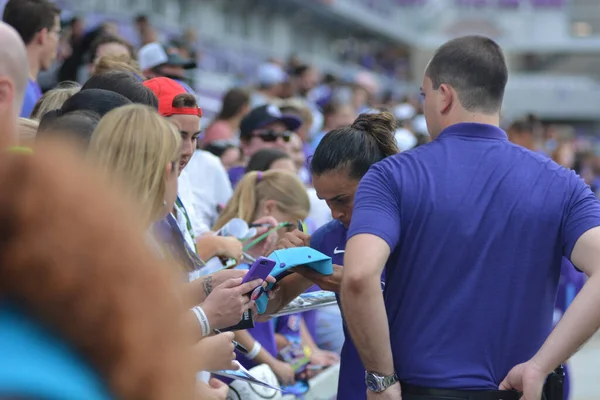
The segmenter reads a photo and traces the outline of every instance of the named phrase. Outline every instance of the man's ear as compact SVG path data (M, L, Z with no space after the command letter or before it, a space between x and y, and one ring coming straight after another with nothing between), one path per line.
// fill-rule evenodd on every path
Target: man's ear
M441 84L438 90L440 97L440 112L443 114L447 113L451 108L455 101L457 101L455 91L449 85L445 84Z
M44 28L35 34L34 39L34 41L41 46L43 46L47 43L48 39L48 36L49 32L47 28Z
M6 107L11 106L15 99L14 94L15 96L15 89L13 84L10 80L5 77L0 77L0 107L2 108Z

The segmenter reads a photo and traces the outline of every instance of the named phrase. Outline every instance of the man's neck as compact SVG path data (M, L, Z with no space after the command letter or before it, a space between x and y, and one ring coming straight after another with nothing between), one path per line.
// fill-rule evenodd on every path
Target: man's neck
M500 122L499 114L487 114L475 113L469 112L465 110L447 125L449 126L454 125L460 123L472 123L499 126Z
M34 81L37 81L37 78L41 68L39 62L39 57L36 52L32 49L28 47L27 50L27 54L29 69L29 78Z

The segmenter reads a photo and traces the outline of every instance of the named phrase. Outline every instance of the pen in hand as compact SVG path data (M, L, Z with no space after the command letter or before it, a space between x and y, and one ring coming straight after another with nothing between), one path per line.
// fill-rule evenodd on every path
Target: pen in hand
M242 353L243 354L248 354L248 350L243 346L236 341L235 340L231 340L234 345L235 349ZM217 329L213 329L214 332L218 334L222 333L221 331Z

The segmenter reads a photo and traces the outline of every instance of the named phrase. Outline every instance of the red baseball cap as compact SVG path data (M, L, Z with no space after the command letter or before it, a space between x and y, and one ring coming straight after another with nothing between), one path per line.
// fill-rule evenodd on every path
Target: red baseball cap
M202 118L202 109L199 107L187 107L177 108L172 106L174 98L182 94L189 94L177 81L163 77L157 77L144 81L143 84L155 94L159 101L158 111L162 116L167 117L174 115L195 115Z

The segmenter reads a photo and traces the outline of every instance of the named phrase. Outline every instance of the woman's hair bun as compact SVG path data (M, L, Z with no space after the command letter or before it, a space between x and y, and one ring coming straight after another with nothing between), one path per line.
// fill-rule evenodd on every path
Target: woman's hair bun
M395 132L397 125L396 119L391 112L383 110L383 111L368 113L361 113L351 126L354 129L366 132L372 134L377 134L386 133L391 135Z

